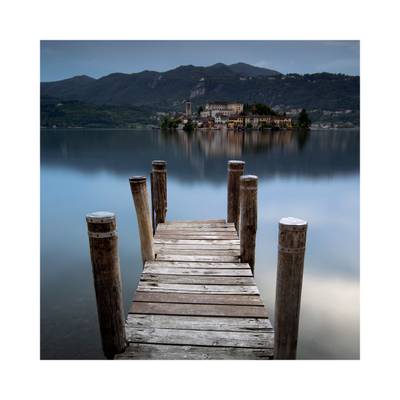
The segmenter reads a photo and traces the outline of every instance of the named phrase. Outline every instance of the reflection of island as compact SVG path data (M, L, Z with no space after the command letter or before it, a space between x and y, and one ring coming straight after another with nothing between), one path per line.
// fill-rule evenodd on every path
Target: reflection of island
M175 143L182 147L187 154L193 154L193 149L200 149L199 154L203 155L207 158L218 157L239 158L249 151L268 151L275 147L283 147L288 151L297 151L296 134L292 131L285 131L261 133L257 131L249 132L227 131L216 132L211 131L197 131L190 134L183 132L161 132L161 138L168 143Z
M342 174L359 173L359 131L339 131L335 132L315 131L303 134L295 131L265 132L218 132L208 131L188 133L183 132L163 133L156 131L122 131L70 130L43 130L41 137L41 147L42 165L77 169L83 172L106 170L121 175L128 176L134 173L147 173L152 159L167 159L169 175L177 179L219 181L227 179L225 168L221 168L228 159L239 158L246 161L249 169L262 178L277 175L299 175L313 177Z

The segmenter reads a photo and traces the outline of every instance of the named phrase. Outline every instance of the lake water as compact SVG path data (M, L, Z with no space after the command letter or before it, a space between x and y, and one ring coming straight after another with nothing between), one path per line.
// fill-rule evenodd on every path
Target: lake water
M57 130L41 131L41 357L47 359L102 359L94 290L91 270L85 214L92 211L107 210L117 213L120 257L125 313L133 296L142 267L136 219L128 179L132 175L149 175L152 159L165 159L168 163L168 220L226 218L226 181L227 159L241 159L246 161L246 173L259 175L257 245L255 278L273 322L277 252L278 221L283 216L295 216L309 221L299 333L298 358L311 359L359 359L359 131L313 131L308 135L300 135L293 132L267 133L239 133L205 132L189 134L152 131L94 130Z

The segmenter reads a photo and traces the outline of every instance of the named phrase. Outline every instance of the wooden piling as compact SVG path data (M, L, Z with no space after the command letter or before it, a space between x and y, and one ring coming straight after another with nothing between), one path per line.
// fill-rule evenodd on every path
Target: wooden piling
M112 359L117 354L122 352L126 347L124 314L123 307L118 249L118 244L115 214L108 212L95 212L86 215L93 275L97 304L98 317L100 328L103 351L105 355L108 359Z
M295 359L296 357L301 296L303 275L305 248L306 242L307 222L296 218L289 217L287 218L282 218L279 223L279 246L276 289L275 320L275 335L274 354L276 359Z
M240 212L240 178L243 174L245 163L244 161L230 160L228 163L228 171L227 194L227 223L234 223L237 231L239 232Z
M167 208L167 178L166 161L159 160L155 160L152 162L151 183L151 187L152 195L151 193L152 203L152 214L153 234L154 234L159 223L164 223L166 218Z
M253 175L245 175L240 178L240 247L241 263L249 263L254 276L255 256L256 237L257 225L257 189L258 177Z
M153 237L150 213L148 202L148 195L146 185L146 177L142 176L135 176L129 179L132 194L135 206L140 235L142 259L144 265L146 261L150 261L154 260Z

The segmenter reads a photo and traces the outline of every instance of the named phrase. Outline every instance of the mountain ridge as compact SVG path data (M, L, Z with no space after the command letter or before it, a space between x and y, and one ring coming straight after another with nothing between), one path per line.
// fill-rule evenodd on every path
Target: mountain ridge
M342 120L349 121L354 125L358 125L359 113L359 77L340 74L323 73L307 74L281 74L280 72L243 63L229 64L218 63L207 67L190 65L183 65L164 72L151 71L147 70L129 74L116 72L96 79L85 75L81 75L63 80L41 83L41 98L55 98L61 101L76 101L97 106L126 107L145 107L155 112L165 112L182 111L182 103L186 100L191 100L194 110L210 101L239 101L245 103L265 103L285 113L304 108L311 112L313 121L333 121L338 112Z

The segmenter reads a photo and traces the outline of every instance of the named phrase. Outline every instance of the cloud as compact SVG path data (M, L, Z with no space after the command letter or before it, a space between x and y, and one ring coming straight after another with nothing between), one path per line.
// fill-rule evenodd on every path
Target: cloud
M273 66L271 62L267 60L261 60L257 62L254 65L258 67L271 69L272 67L273 69Z

